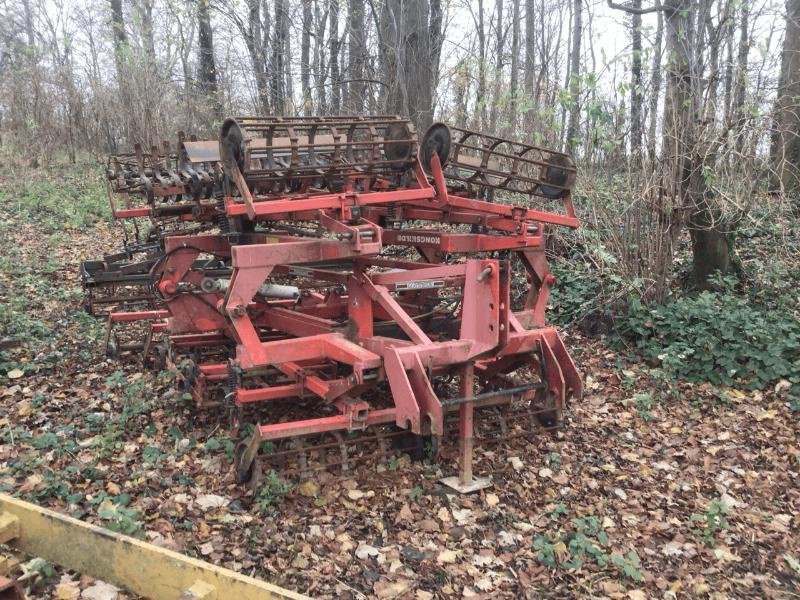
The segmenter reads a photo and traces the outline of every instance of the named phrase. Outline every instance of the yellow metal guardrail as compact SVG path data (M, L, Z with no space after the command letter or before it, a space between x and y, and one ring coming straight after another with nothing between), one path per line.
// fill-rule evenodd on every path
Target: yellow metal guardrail
M84 522L0 493L0 542L24 553L113 584L128 591L153 600L241 600L304 599L308 597L250 577L123 535Z

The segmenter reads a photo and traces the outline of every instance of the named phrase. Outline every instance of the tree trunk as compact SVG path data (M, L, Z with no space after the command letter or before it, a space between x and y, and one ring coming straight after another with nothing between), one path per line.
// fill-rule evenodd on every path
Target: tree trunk
M709 276L716 272L724 274L730 271L732 251L726 224L722 220L706 180L706 171L714 166L715 156L701 141L699 111L699 83L702 77L702 36L694 29L698 7L690 0L673 0L665 8L668 56L667 71L667 89L664 120L664 160L672 168L666 181L667 194L674 199L671 215L671 247L675 246L681 223L680 212L688 214L687 225L691 234L693 262L690 284L697 289L709 288Z
M477 129L484 129L487 123L486 100L486 41L484 19L484 11L483 0L478 0L478 10L476 22L478 42L479 46L478 67L478 78L475 102L474 127Z
M711 289L710 278L717 273L726 274L733 270L732 258L733 254L732 234L725 231L720 219L720 215L712 199L705 198L695 206L695 210L690 214L690 233L692 249L692 270L689 284L691 288L701 290Z
M432 12L428 0L388 0L382 52L383 56L382 60L387 67L388 92L386 98L386 110L393 114L408 115L420 131L425 131L432 121L436 65L432 65L432 58L440 54L440 48L434 47L441 41L441 24L429 22L436 14Z
M122 4L122 0L109 0L112 13L112 18L111 20L114 44L114 51L115 63L118 80L118 84L122 89L125 75L124 63L127 46L127 36L124 24L124 17Z
M724 86L722 120L724 124L730 123L730 119L732 102L734 73L734 61L733 57L734 49L734 33L735 31L733 19L728 19L725 26L725 37L726 59L724 77Z
M315 23L314 48L314 81L317 94L317 101L316 112L319 114L327 114L328 110L327 103L327 97L325 83L327 76L327 65L324 40L325 32L327 24L328 12L326 9L323 13L322 7L328 0L315 0Z
M490 132L497 133L497 118L501 101L501 89L503 66L504 44L504 4L503 0L495 0L495 31L496 35L495 44L495 68L493 76L494 80L492 101L490 109L489 126Z
M141 31L144 50L150 66L154 68L156 61L153 27L153 18L152 14L153 8L153 0L139 0L137 7L141 24Z
M430 55L432 89L431 94L431 104L433 101L433 92L439 79L440 66L442 46L444 41L443 20L443 12L441 0L430 0L430 14L429 31ZM433 114L433 105L431 109Z
M331 79L331 93L330 114L339 114L341 110L341 80L339 68L339 47L340 43L338 27L339 5L339 0L330 0L329 5L330 33L329 31L329 67Z
M464 128L468 127L468 99L470 87L470 78L469 69L465 61L462 59L455 68L454 81L455 126Z
M260 0L247 0L248 6L248 27L244 36L246 45L251 59L257 92L259 109L265 115L270 113L269 90L269 83L266 70L265 55L265 50L263 46L262 27L260 4Z
M292 63L292 58L291 37L289 29L289 15L287 8L282 24L283 53L282 70L282 76L284 83L284 114L294 114L294 105L293 101L294 95L294 80L291 67Z
M199 74L198 81L201 92L208 98L214 115L217 119L222 119L222 106L219 95L213 41L213 35L210 18L209 5L209 0L196 0L198 27L199 57Z
M662 72L661 68L662 54L663 26L663 15L660 10L657 14L657 20L656 37L653 50L653 61L651 71L651 93L649 105L648 150L648 157L652 164L656 159L656 134L657 128L659 99L661 90Z
M312 0L302 0L302 21L301 44L301 84L303 97L302 106L302 113L307 116L311 114L313 108L310 78L310 42L312 22Z
M520 0L512 0L513 4L512 13L512 41L511 45L510 84L509 90L510 98L509 125L507 129L512 134L516 131L518 106L518 94L520 39Z
M574 17L572 35L572 45L570 57L570 81L569 90L570 99L569 122L566 135L565 146L570 153L574 152L578 140L579 132L580 106L580 62L582 27L582 8L583 0L574 0Z
M734 120L732 124L736 129L736 141L735 146L738 153L742 153L745 143L745 132L743 131L747 118L745 111L746 90L748 75L748 58L750 46L749 33L749 7L745 1L741 6L739 29L740 34L736 70L736 76L731 114Z
M364 11L365 5L362 0L349 0L348 7L348 53L347 88L347 99L345 105L346 111L353 114L361 114L364 110L364 104L366 87L364 79L365 75L365 68L368 57L366 42L365 16Z
M630 142L631 162L634 169L639 167L641 160L642 138L642 33L642 18L640 14L634 13L631 17L632 56L631 65L630 115ZM632 5L635 9L642 9L642 0L633 0Z
M786 28L783 49L778 93L775 106L775 126L771 150L774 173L773 187L792 194L800 193L800 112L797 100L800 96L800 0L787 0Z
M274 34L272 38L272 54L270 71L272 82L270 87L272 108L276 115L284 115L286 111L285 62L285 36L288 28L286 24L288 18L285 0L274 0Z
M524 120L526 135L530 136L533 132L537 108L533 100L535 95L534 88L534 76L536 61L535 26L535 0L525 0L525 52L524 75L524 90L525 94L523 111L525 115Z
M704 114L705 121L710 124L714 124L717 122L718 110L718 99L717 99L720 79L719 66L720 34L727 21L728 12L731 2L728 0L726 6L720 19L720 24L715 28L710 15L707 16L705 23L706 34L709 40L708 80L708 84Z

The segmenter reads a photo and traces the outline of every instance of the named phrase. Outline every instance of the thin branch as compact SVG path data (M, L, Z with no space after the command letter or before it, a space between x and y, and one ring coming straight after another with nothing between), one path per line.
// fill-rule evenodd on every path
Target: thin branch
M657 12L665 9L664 8L659 0L655 0L654 6L646 8L635 8L631 6L614 3L613 0L607 0L610 8L624 11L630 14L642 15Z

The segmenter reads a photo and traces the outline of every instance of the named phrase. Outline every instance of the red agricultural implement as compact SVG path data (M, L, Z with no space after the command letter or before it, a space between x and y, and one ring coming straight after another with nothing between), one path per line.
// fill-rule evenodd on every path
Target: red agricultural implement
M461 474L447 483L466 491L484 484L472 477L473 414L498 415L500 436L514 436L523 421L549 427L559 426L567 399L582 396L582 380L557 331L545 323L545 308L553 281L543 250L547 226L579 227L570 198L576 170L566 154L435 123L419 143L411 122L396 116L363 117L243 118L225 120L216 149L208 142L185 143L176 156L136 153L136 160L112 160L112 203L117 217L149 217L159 225L158 249L146 261L150 297L148 310L112 312L108 322L143 321L150 325L143 348L159 367L173 364L198 407L228 408L237 427L259 414L253 433L236 447L236 480L244 484L257 479L264 459L275 469L302 474L336 465L346 469L362 458L398 449L412 453L437 446L452 416L457 419L461 453ZM174 223L191 223L200 230L182 232ZM136 271L127 262L115 270ZM266 441L270 453L258 458Z

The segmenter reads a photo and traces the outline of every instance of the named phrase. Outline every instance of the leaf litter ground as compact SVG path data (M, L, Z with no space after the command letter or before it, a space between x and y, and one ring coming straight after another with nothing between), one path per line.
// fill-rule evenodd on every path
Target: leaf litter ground
M784 386L757 393L699 385L679 387L677 397L658 402L661 390L646 365L629 363L598 341L571 335L567 341L587 380L587 395L570 406L565 429L477 450L476 473L494 477L492 488L471 496L452 495L437 480L455 472L451 450L439 464L400 464L356 469L347 480L322 476L287 488L275 478L255 495L232 482L231 446L225 414L196 414L173 388L169 375L144 372L134 360L115 362L101 355L102 324L82 313L77 268L80 261L114 249L120 231L101 219L87 227L33 225L4 207L0 211L3 256L0 289L6 335L23 342L0 353L0 488L33 502L314 596L331 598L540 597L678 598L797 597L800 574L800 455L797 418L788 407ZM33 561L24 565L33 598L125 598L110 586Z

